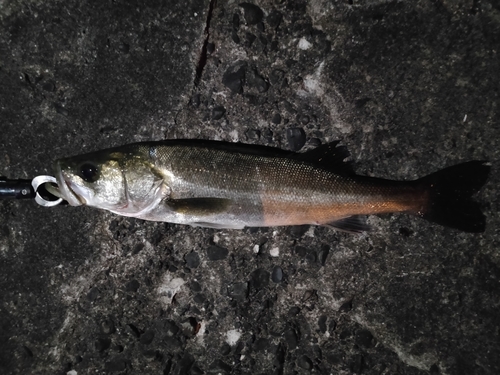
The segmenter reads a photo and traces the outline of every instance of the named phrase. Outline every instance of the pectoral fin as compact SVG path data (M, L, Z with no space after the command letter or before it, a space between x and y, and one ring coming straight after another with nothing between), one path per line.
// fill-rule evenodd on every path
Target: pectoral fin
M178 213L189 215L195 215L199 216L222 213L227 211L232 204L232 200L223 198L192 198L172 200L167 200L165 203L169 209Z

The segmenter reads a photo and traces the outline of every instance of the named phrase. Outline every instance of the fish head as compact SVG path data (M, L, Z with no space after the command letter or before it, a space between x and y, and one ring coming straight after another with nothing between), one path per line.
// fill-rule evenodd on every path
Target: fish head
M154 208L168 192L160 175L156 173L153 165L144 157L131 151L116 151L111 149L98 152L81 155L57 160L55 164L57 184L61 197L73 206L86 205L111 211L125 216L138 216Z

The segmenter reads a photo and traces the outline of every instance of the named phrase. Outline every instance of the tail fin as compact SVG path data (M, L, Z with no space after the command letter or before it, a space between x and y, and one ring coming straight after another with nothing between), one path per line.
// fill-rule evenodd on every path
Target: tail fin
M484 161L470 161L443 169L420 179L415 182L429 193L429 205L423 212L418 213L423 218L441 225L458 229L467 232L472 232L477 233L484 232L486 223L485 217L481 211L478 203L472 200L471 196L478 191L485 183L488 177L490 170L490 165Z

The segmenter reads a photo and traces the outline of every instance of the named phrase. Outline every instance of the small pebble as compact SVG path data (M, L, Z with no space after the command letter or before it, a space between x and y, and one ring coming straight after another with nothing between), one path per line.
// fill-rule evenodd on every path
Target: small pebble
M269 272L261 268L260 268L251 273L251 279L252 285L255 289L259 290L268 286L269 282L270 275Z
M115 325L113 321L109 319L101 322L101 332L105 334L111 334L115 332Z
M253 34L248 32L246 33L245 34L245 38L246 40L244 44L247 47L251 47L253 43L256 39L257 37Z
M140 339L140 343L144 345L148 345L153 341L155 334L156 333L152 330L147 330L141 335Z
M243 8L245 21L247 25L254 25L262 21L264 14L264 13L261 8L260 8L256 5L249 3L240 3L239 6Z
M437 375L441 374L441 372L438 365L437 364L433 364L430 368L429 373L430 371L430 375Z
M54 109L55 107L56 112L64 116L68 116L69 114L69 113L64 107L59 104L55 103L57 104L54 104Z
M304 355L305 356L301 356L298 360L298 366L304 369L305 370L311 370L313 366L313 364L311 360L306 356Z
M339 309L339 312L348 312L352 310L352 300L351 300L342 304Z
M282 281L283 277L283 271L281 267L277 266L276 265L273 269L272 273L271 278L274 283L279 283Z
M222 260L226 258L229 252L228 249L221 247L213 245L214 246L210 246L207 250L207 255L210 261L217 261Z
M237 329L233 329L226 332L226 344L230 346L235 346L238 342L241 336L241 332Z
M221 360L215 360L210 366L211 373L215 372L216 373L221 373L228 374L232 372L232 367L227 364Z
M288 314L293 317L294 316L298 315L300 312L300 308L296 306L293 306L289 309Z
M305 259L308 263L312 264L316 262L317 258L316 252L312 250L308 250L307 254L305 255Z
M236 30L233 30L231 34L231 38L235 44L239 44L240 43L240 39L238 35Z
M133 324L128 324L127 327L129 328L129 332L134 336L137 338L141 337L142 331Z
M130 49L130 45L126 43L120 43L118 46L118 50L123 53L126 54L128 54Z
M251 87L256 88L259 93L263 93L267 91L269 87L269 85L263 77L258 74L255 70L252 69L247 72L246 79L247 84Z
M349 367L352 372L353 373L358 374L362 373L364 366L364 360L363 356L358 354L354 356L349 366Z
M368 348L372 346L373 336L370 331L362 329L362 330L357 331L355 335L355 343L362 347Z
M399 231L399 235L400 234L405 237L410 237L413 233L414 232L410 229L406 227L400 227Z
M47 83L43 84L42 89L48 92L54 92L55 90L55 84L51 82L45 82Z
M180 328L179 328L175 322L171 320L167 320L166 322L165 320L163 332L164 333L168 336L174 336L178 333Z
M277 85L283 80L285 73L283 70L275 69L270 73L269 77L270 83L273 85Z
M290 128L286 130L286 136L289 146L292 151L299 151L304 145L306 141L306 136L304 130L301 128Z
M192 281L190 284L190 289L194 292L198 292L202 290L200 283L196 281Z
M217 120L221 119L224 115L226 111L224 107L222 106L217 106L213 108L212 113L212 120Z
M334 331L336 330L337 326L337 325L336 321L332 320L329 325L329 331L333 332Z
M106 338L99 338L95 343L95 347L97 351L102 352L110 348L111 344L111 340L110 339L105 337Z
M152 359L157 358L157 353L159 356L159 354L156 350L148 349L149 350L144 350L143 353L144 357L148 359Z
M193 299L195 303L200 304L204 303L206 301L206 297L203 294L199 293L195 295Z
M358 99L354 101L354 104L355 108L361 108L365 106L371 99L366 97L364 98Z
M323 333L325 333L327 330L327 323L326 325L327 320L327 316L323 315L319 317L318 323L319 331Z
M195 94L191 99L191 104L194 108L198 108L200 106L201 98L200 94Z
M228 288L228 296L237 301L243 301L247 298L248 290L248 283L244 282L239 282L241 283L237 283L231 284Z
M310 120L309 116L305 115L301 115L299 119L299 120L302 125L306 125L308 124Z
M127 292L137 292L140 286L140 283L135 279L132 280L126 283L125 287Z
M234 67L228 68L224 74L222 79L222 83L227 87L234 93L241 93L243 88L243 82L245 78L245 67L241 66L238 70L234 71Z
M295 331L291 328L290 328L284 332L284 338L286 342L289 349L289 350L293 350L297 347L298 341L298 337Z
M234 15L233 13L232 24L233 30L238 30L240 26L240 18L239 14L235 13Z
M269 129L267 129L263 131L262 136L267 143L272 143L273 139L273 132Z
M260 130L250 129L246 131L246 136L248 140L259 140L261 135Z
M325 244L324 243L321 247L318 257L318 259L321 265L325 267L326 261L330 252L330 246Z
M116 358L112 360L105 363L105 371L109 372L113 372L124 371L126 368L126 363L124 359L120 358Z
M281 120L281 115L279 113L275 113L272 118L271 121L272 123L276 124L280 124Z
M322 143L320 139L318 138L311 138L309 141L309 145L315 147L317 147L321 145Z
M287 100L283 100L282 103L283 106L287 112L291 114L295 114L296 112L296 111L292 104L288 101Z
M270 345L269 339L265 338L260 338L256 340L253 346L256 352L263 352L269 349Z
M87 294L87 299L91 302L95 301L99 294L100 293L98 288L96 287L92 287Z
M190 375L205 375L206 373L206 372L200 369L197 365L192 365L194 366L190 367L189 372Z
M231 346L227 343L223 343L221 347L220 352L222 355L226 355L230 354L231 350Z
M312 46L312 44L304 38L301 38L298 43L298 48L302 50L307 50L311 48Z
M274 10L270 12L266 19L266 20L270 27L277 29L279 26L282 20L283 16L279 11L275 10Z
M186 266L191 269L197 268L200 264L200 258L197 252L193 251L191 251L191 252L186 255L185 255L184 259L186 263Z
M300 245L295 247L294 251L300 258L304 258L306 255L308 251L308 249Z
M140 251L144 249L145 245L141 243L139 243L135 245L132 251L132 254L135 255L139 253Z

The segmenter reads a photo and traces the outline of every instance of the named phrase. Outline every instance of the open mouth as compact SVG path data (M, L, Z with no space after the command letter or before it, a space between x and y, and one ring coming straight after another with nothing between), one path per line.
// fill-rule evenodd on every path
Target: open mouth
M65 174L61 167L59 161L56 165L56 178L58 186L56 192L50 192L53 194L62 198L68 202L72 206L78 206L86 204L86 201L75 191L79 187L73 183Z

